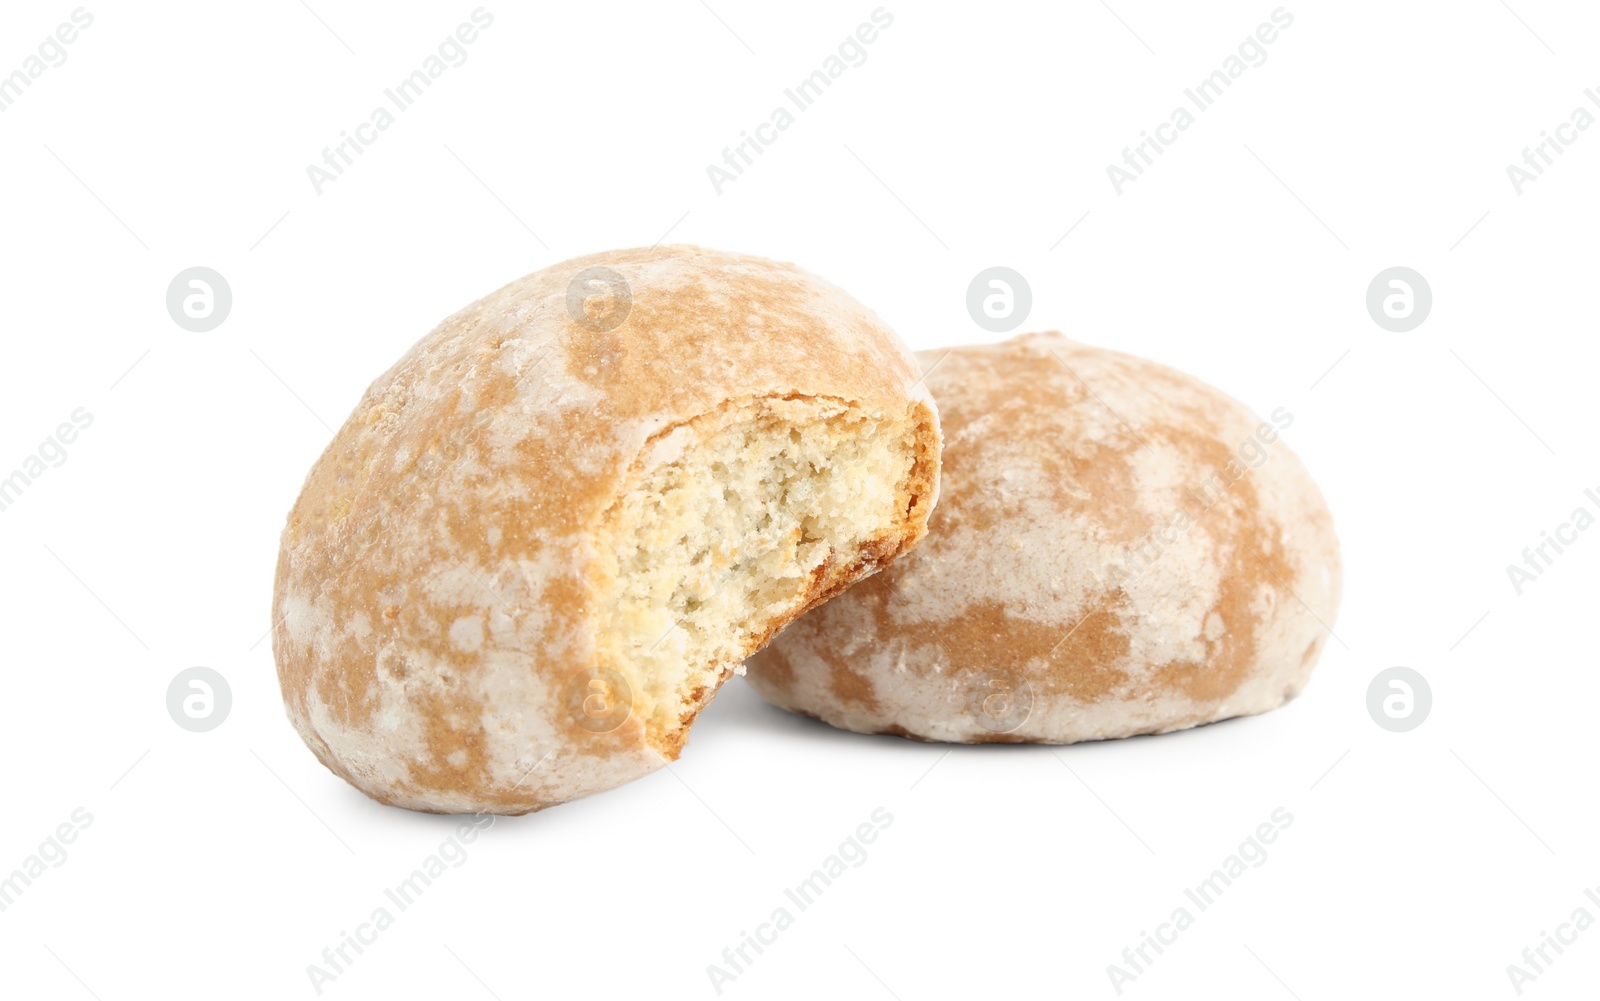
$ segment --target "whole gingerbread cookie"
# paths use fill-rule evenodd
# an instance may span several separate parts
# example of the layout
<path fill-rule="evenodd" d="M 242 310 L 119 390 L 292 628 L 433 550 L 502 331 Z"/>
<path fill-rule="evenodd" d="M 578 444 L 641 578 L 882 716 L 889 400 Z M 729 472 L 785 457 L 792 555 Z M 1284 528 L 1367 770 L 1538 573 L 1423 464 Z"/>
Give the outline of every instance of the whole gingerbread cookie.
<path fill-rule="evenodd" d="M 1304 688 L 1334 620 L 1341 586 L 1338 545 L 1326 502 L 1279 434 L 1294 418 L 1281 407 L 1266 420 L 1195 378 L 1145 360 L 1042 333 L 995 345 L 922 352 L 946 439 L 941 497 L 925 542 L 891 567 L 798 620 L 748 664 L 748 680 L 770 702 L 850 730 L 938 741 L 1063 743 L 1170 731 L 1277 708 Z"/>

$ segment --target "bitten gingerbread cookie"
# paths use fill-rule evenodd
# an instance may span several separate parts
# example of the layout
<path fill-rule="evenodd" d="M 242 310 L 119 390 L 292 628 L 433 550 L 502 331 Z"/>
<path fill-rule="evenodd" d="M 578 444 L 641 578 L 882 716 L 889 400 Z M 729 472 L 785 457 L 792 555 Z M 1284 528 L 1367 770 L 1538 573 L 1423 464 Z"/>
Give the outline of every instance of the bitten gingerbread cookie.
<path fill-rule="evenodd" d="M 937 418 L 915 361 L 877 317 L 838 289 L 788 264 L 686 246 L 604 253 L 548 268 L 512 283 L 447 319 L 374 383 L 311 472 L 284 529 L 274 597 L 274 648 L 288 716 L 308 746 L 332 770 L 378 801 L 425 811 L 523 813 L 612 787 L 655 770 L 680 753 L 694 717 L 741 662 L 795 616 L 882 566 L 921 537 L 937 491 L 940 439 Z"/>

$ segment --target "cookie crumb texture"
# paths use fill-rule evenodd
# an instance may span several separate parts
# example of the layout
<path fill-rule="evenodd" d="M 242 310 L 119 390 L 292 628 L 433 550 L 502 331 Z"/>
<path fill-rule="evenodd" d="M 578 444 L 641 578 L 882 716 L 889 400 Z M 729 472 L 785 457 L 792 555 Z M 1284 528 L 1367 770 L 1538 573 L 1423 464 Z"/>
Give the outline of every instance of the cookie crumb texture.
<path fill-rule="evenodd" d="M 686 246 L 595 255 L 558 265 L 513 283 L 446 320 L 373 385 L 312 471 L 284 530 L 275 590 L 274 647 L 288 717 L 328 768 L 380 802 L 431 812 L 524 813 L 613 787 L 659 768 L 681 752 L 694 718 L 743 661 L 795 616 L 886 564 L 922 537 L 938 486 L 939 423 L 915 361 L 885 326 L 843 292 L 789 265 Z M 623 276 L 631 302 L 622 324 L 606 332 L 567 304 L 572 278 L 598 266 Z"/>
<path fill-rule="evenodd" d="M 1341 586 L 1338 544 L 1326 502 L 1278 433 L 1294 419 L 1281 408 L 1267 421 L 1195 378 L 1146 360 L 1075 343 L 1057 334 L 1037 334 L 989 346 L 922 352 L 945 435 L 941 499 L 925 542 L 889 569 L 800 619 L 749 662 L 747 679 L 769 702 L 849 730 L 936 741 L 1064 743 L 1171 731 L 1276 708 L 1302 691 L 1334 622 Z"/>

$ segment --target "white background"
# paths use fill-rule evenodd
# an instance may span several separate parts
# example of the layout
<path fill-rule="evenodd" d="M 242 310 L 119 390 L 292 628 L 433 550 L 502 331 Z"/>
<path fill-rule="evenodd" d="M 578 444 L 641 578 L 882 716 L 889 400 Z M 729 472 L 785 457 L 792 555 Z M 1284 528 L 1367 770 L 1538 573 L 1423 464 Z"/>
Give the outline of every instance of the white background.
<path fill-rule="evenodd" d="M 955 748 L 844 734 L 767 707 L 736 679 L 703 716 L 680 763 L 625 788 L 495 826 L 331 984 L 326 998 L 717 997 L 706 972 L 879 806 L 894 816 L 861 866 L 848 871 L 723 992 L 738 998 L 1117 997 L 1106 972 L 1279 806 L 1294 823 L 1122 996 L 1148 998 L 1516 997 L 1505 968 L 1600 888 L 1593 764 L 1599 530 L 1589 531 L 1518 597 L 1505 570 L 1596 491 L 1595 194 L 1600 128 L 1589 130 L 1519 196 L 1505 170 L 1600 87 L 1593 6 L 1544 0 L 1287 5 L 1294 25 L 1121 196 L 1105 170 L 1270 17 L 1273 2 L 889 4 L 894 25 L 739 179 L 717 195 L 705 171 L 872 14 L 873 1 L 489 5 L 494 25 L 321 196 L 304 170 L 436 49 L 476 5 L 277 0 L 264 4 L 91 4 L 95 23 L 0 118 L 0 273 L 5 303 L 0 476 L 17 467 L 78 406 L 95 422 L 0 518 L 5 674 L 0 875 L 18 865 L 80 806 L 94 821 L 0 918 L 0 994 L 21 998 L 314 998 L 307 971 L 449 835 L 456 821 L 377 806 L 321 768 L 284 719 L 266 633 L 278 532 L 307 470 L 367 384 L 442 317 L 517 276 L 584 253 L 669 239 L 793 260 L 852 291 L 919 348 L 995 339 L 966 315 L 965 286 L 980 269 L 1004 264 L 1028 277 L 1035 301 L 1023 329 L 1050 329 L 1185 368 L 1264 412 L 1285 405 L 1298 417 L 1286 437 L 1328 495 L 1344 545 L 1346 599 L 1313 684 L 1283 711 L 1163 737 L 1076 746 Z M 210 734 L 180 730 L 164 708 L 168 681 L 194 664 L 221 670 L 233 687 L 233 714 Z M 1391 665 L 1413 666 L 1432 683 L 1433 714 L 1410 734 L 1380 730 L 1364 708 L 1368 682 Z M 180 330 L 163 305 L 173 275 L 202 264 L 232 284 L 233 313 L 210 334 Z M 1433 314 L 1409 334 L 1381 330 L 1363 304 L 1372 276 L 1401 264 L 1432 284 Z M 69 0 L 0 10 L 0 74 L 16 69 L 74 9 Z M 1525 993 L 1573 999 L 1600 980 L 1600 930 L 1589 929 Z"/>

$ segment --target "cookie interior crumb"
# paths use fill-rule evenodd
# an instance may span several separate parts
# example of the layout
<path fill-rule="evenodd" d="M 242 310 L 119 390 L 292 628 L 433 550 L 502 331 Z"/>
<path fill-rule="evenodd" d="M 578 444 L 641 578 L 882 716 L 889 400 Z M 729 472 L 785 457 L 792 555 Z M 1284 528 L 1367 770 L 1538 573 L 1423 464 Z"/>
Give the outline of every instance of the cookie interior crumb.
<path fill-rule="evenodd" d="M 701 440 L 683 445 L 681 453 L 644 471 L 613 513 L 616 568 L 612 578 L 609 665 L 632 685 L 636 710 L 643 714 L 652 745 L 674 758 L 690 723 L 718 686 L 779 627 L 819 598 L 831 578 L 876 560 L 885 542 L 904 533 L 917 457 L 914 429 L 903 419 L 863 415 L 828 401 L 785 401 L 787 413 L 757 412 L 735 420 Z"/>

